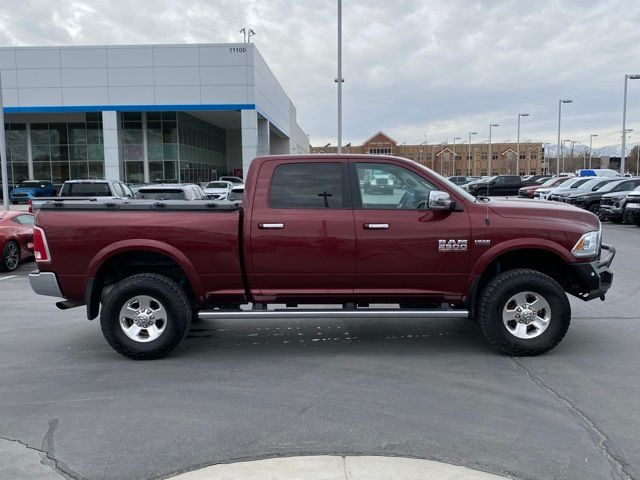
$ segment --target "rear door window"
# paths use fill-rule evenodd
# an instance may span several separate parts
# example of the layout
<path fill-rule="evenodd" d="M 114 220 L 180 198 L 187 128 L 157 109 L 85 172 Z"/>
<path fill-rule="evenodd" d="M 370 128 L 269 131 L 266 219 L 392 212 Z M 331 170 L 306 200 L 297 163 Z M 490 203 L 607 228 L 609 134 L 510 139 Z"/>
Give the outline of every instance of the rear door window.
<path fill-rule="evenodd" d="M 346 186 L 343 163 L 310 163 L 297 163 L 283 164 L 276 167 L 272 177 L 269 195 L 269 207 L 274 208 L 343 208 L 347 207 L 345 191 Z"/>

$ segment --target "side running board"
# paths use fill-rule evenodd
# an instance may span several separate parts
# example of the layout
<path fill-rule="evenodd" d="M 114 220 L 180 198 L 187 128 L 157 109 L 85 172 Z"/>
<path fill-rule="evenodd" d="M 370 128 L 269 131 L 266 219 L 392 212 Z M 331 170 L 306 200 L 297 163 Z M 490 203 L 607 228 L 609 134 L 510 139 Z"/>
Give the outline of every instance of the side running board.
<path fill-rule="evenodd" d="M 199 319 L 235 319 L 239 318 L 250 319 L 307 318 L 361 318 L 365 317 L 374 318 L 466 318 L 470 315 L 468 310 L 425 310 L 383 309 L 338 309 L 334 310 L 312 309 L 305 310 L 291 308 L 293 309 L 259 310 L 203 310 L 198 313 Z"/>

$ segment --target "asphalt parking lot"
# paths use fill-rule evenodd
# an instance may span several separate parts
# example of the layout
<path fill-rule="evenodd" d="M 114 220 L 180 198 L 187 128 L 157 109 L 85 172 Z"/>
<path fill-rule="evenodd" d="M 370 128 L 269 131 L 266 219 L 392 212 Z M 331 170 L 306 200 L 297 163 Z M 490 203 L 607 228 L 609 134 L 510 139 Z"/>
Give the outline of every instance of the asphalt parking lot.
<path fill-rule="evenodd" d="M 53 300 L 32 294 L 26 275 L 34 264 L 25 264 L 15 274 L 0 276 L 0 479 L 36 478 L 20 471 L 19 451 L 37 452 L 44 466 L 68 479 L 154 479 L 201 466 L 238 460 L 303 454 L 372 455 L 402 456 L 438 460 L 521 479 L 640 479 L 640 312 L 640 227 L 604 224 L 604 240 L 619 250 L 614 263 L 615 280 L 606 302 L 572 300 L 573 322 L 568 335 L 556 349 L 542 357 L 514 359 L 494 354 L 469 320 L 390 321 L 337 319 L 318 321 L 207 321 L 194 325 L 187 339 L 168 359 L 148 362 L 130 361 L 113 352 L 102 338 L 98 322 L 87 322 L 82 308 L 64 312 L 56 309 Z"/>

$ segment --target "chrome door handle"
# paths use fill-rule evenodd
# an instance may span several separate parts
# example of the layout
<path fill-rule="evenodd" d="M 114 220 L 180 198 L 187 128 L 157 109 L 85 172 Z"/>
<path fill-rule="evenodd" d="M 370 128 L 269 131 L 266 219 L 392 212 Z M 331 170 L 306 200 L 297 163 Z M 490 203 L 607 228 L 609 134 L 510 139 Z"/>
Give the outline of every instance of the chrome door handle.
<path fill-rule="evenodd" d="M 284 223 L 261 223 L 257 226 L 261 229 L 283 229 L 284 227 Z"/>
<path fill-rule="evenodd" d="M 390 225 L 387 223 L 366 223 L 362 225 L 364 229 L 377 230 L 384 230 L 389 229 Z"/>

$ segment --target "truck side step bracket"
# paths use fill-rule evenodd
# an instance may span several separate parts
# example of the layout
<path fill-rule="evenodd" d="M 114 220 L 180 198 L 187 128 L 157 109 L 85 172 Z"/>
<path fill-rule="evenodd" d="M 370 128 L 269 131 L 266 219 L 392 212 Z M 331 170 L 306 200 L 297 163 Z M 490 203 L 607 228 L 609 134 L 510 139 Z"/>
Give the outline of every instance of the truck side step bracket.
<path fill-rule="evenodd" d="M 312 318 L 361 318 L 365 317 L 378 318 L 465 318 L 469 316 L 468 310 L 445 310 L 369 309 L 324 310 L 320 309 L 278 309 L 274 310 L 203 310 L 198 313 L 199 319 L 235 319 L 242 318 L 247 319 Z"/>

